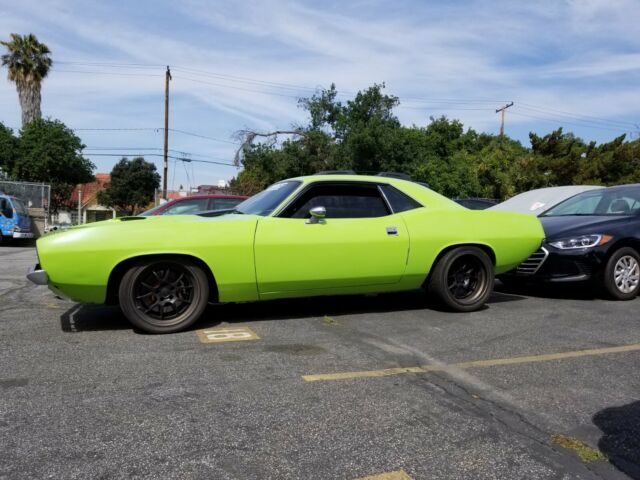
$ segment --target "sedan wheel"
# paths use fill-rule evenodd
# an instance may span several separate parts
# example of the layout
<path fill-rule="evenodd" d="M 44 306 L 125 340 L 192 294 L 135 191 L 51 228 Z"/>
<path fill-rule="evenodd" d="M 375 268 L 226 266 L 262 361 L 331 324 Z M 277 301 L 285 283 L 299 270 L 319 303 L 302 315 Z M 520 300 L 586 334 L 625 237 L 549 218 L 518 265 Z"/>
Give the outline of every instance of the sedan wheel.
<path fill-rule="evenodd" d="M 453 310 L 466 312 L 481 309 L 491 293 L 494 281 L 493 265 L 489 257 L 482 249 L 475 247 L 459 247 L 448 252 L 441 258 L 435 266 L 429 281 L 429 291 L 433 294 L 446 306 Z"/>
<path fill-rule="evenodd" d="M 119 300 L 122 310 L 132 324 L 149 333 L 166 333 L 175 332 L 186 328 L 195 322 L 203 312 L 207 305 L 209 292 L 208 280 L 201 268 L 189 262 L 173 260 L 151 260 L 141 262 L 126 272 L 120 284 L 119 293 Z"/>
<path fill-rule="evenodd" d="M 608 293 L 616 299 L 625 300 L 631 299 L 637 296 L 640 289 L 640 259 L 637 252 L 633 249 L 628 247 L 623 247 L 615 252 L 610 258 L 606 265 L 604 283 Z"/>

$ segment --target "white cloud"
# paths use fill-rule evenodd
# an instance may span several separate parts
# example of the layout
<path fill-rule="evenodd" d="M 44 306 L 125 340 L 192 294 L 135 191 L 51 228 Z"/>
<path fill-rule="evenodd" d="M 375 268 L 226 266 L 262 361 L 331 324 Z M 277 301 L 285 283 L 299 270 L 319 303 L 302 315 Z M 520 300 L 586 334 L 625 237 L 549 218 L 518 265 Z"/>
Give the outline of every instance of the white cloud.
<path fill-rule="evenodd" d="M 125 9 L 110 4 L 60 0 L 46 3 L 26 0 L 12 5 L 0 20 L 0 31 L 34 31 L 54 50 L 54 59 L 106 62 L 157 64 L 159 77 L 117 76 L 63 72 L 67 69 L 137 73 L 148 70 L 57 65 L 44 87 L 43 111 L 76 126 L 157 126 L 162 124 L 163 64 L 175 65 L 172 92 L 172 124 L 216 137 L 227 138 L 235 131 L 246 126 L 261 129 L 286 127 L 305 118 L 293 96 L 312 94 L 312 90 L 283 89 L 230 77 L 203 76 L 195 72 L 179 71 L 181 67 L 270 82 L 316 87 L 335 83 L 341 92 L 352 92 L 385 80 L 389 92 L 404 98 L 419 97 L 426 100 L 407 100 L 397 113 L 404 122 L 425 125 L 428 115 L 448 114 L 475 128 L 496 131 L 498 123 L 494 110 L 503 101 L 516 100 L 515 112 L 534 114 L 525 104 L 544 107 L 547 117 L 570 120 L 547 109 L 628 120 L 639 115 L 635 91 L 640 75 L 639 37 L 635 34 L 640 18 L 636 0 L 541 1 L 537 2 L 485 1 L 422 3 L 395 1 L 332 5 L 286 1 L 218 1 L 214 4 L 199 0 L 160 4 L 148 13 L 133 4 Z M 20 118 L 14 89 L 5 82 L 0 82 L 0 120 L 12 124 Z M 175 137 L 178 149 L 214 149 L 210 143 Z M 508 120 L 514 125 L 549 126 L 544 121 L 515 115 Z M 615 135 L 613 131 L 584 129 L 583 135 L 605 140 Z M 234 146 L 216 145 L 216 154 L 231 157 Z M 211 170 L 211 175 L 229 174 L 227 170 Z M 109 141 L 127 142 L 127 138 L 114 136 Z"/>

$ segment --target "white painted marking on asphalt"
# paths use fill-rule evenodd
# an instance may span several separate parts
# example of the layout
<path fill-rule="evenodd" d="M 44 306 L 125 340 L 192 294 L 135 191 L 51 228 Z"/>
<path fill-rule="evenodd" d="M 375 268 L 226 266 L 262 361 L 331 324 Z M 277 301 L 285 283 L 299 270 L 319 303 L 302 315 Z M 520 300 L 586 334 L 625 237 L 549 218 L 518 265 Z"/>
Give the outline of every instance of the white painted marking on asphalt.
<path fill-rule="evenodd" d="M 235 326 L 233 327 L 220 327 L 209 329 L 198 330 L 197 335 L 202 343 L 218 343 L 235 341 L 258 340 L 259 338 L 257 334 L 247 326 Z"/>

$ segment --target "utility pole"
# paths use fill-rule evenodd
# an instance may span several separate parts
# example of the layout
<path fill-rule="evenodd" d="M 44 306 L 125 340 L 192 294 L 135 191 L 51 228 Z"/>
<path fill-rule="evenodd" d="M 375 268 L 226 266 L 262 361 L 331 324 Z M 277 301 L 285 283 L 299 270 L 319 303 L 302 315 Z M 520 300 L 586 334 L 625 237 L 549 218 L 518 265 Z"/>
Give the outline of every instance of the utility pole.
<path fill-rule="evenodd" d="M 78 187 L 78 204 L 77 208 L 78 212 L 78 225 L 82 224 L 82 189 L 80 184 Z"/>
<path fill-rule="evenodd" d="M 500 137 L 504 135 L 504 131 L 505 111 L 506 109 L 514 105 L 513 101 L 498 109 L 496 109 L 496 113 L 500 112 L 502 114 L 501 115 Z"/>
<path fill-rule="evenodd" d="M 172 78 L 169 66 L 168 65 L 166 69 L 165 82 L 165 112 L 164 135 L 164 158 L 163 179 L 163 183 L 162 198 L 166 200 L 167 198 L 167 189 L 168 167 L 168 144 L 169 122 L 169 83 Z"/>

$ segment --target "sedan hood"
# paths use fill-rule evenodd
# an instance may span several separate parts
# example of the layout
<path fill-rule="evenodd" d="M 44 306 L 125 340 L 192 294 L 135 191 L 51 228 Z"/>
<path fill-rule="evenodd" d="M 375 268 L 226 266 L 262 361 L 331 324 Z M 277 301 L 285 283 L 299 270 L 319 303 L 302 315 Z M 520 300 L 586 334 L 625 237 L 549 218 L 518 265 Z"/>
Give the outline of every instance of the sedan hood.
<path fill-rule="evenodd" d="M 632 216 L 602 216 L 580 215 L 570 215 L 566 216 L 559 216 L 539 217 L 544 229 L 547 240 L 552 240 L 564 237 L 583 234 L 593 234 L 606 233 L 610 230 L 638 221 L 638 217 Z"/>

